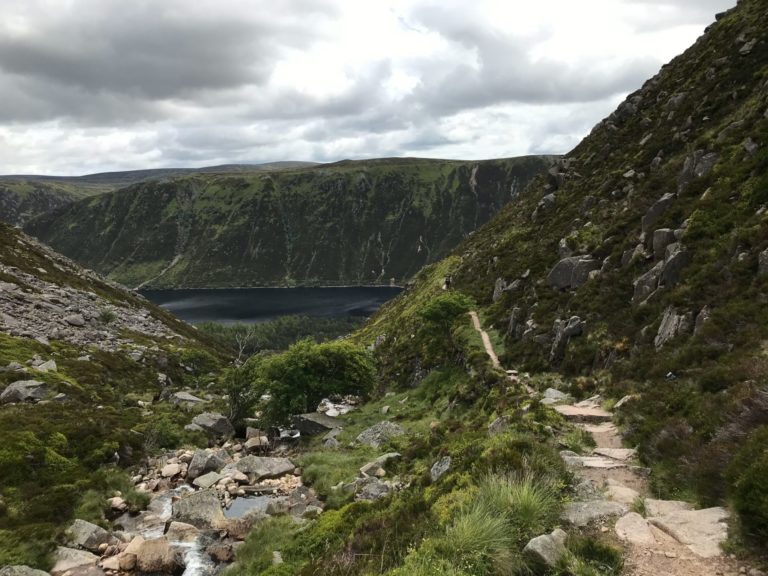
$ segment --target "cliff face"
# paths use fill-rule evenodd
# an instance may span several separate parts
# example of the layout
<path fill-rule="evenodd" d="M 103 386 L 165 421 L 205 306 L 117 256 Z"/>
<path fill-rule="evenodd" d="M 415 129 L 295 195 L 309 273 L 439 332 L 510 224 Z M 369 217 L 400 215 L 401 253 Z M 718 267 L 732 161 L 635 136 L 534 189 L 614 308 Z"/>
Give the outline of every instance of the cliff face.
<path fill-rule="evenodd" d="M 77 200 L 83 196 L 72 191 L 45 184 L 21 182 L 0 182 L 0 219 L 12 225 L 21 226 L 34 217 L 57 209 Z"/>
<path fill-rule="evenodd" d="M 341 163 L 304 169 L 241 175 L 202 175 L 136 185 L 98 198 L 82 201 L 29 223 L 27 231 L 74 259 L 130 286 L 192 287 L 375 284 L 405 281 L 424 265 L 445 256 L 451 248 L 494 215 L 552 162 L 546 157 L 529 157 L 516 159 L 470 162 L 399 159 Z"/>

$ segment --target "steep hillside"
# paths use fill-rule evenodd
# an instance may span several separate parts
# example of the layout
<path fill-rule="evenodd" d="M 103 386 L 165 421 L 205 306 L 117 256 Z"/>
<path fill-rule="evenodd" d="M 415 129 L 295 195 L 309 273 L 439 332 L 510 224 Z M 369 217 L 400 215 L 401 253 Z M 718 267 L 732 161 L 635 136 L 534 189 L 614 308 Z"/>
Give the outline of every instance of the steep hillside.
<path fill-rule="evenodd" d="M 768 114 L 768 4 L 759 0 L 742 0 L 737 8 L 720 16 L 696 44 L 632 94 L 577 147 L 452 253 L 452 257 L 422 273 L 412 289 L 385 307 L 365 330 L 366 341 L 381 343 L 377 350 L 392 379 L 404 384 L 430 367 L 430 360 L 410 340 L 422 321 L 418 311 L 438 295 L 444 276 L 452 276 L 452 289 L 476 299 L 487 321 L 501 333 L 505 352 L 500 360 L 508 367 L 535 372 L 556 371 L 569 378 L 568 391 L 580 397 L 600 390 L 617 399 L 632 394 L 620 411 L 626 440 L 639 448 L 644 462 L 653 467 L 652 482 L 655 494 L 693 499 L 706 506 L 730 500 L 742 515 L 743 536 L 764 542 L 768 535 L 767 462 L 761 439 L 768 431 Z"/>
<path fill-rule="evenodd" d="M 194 287 L 375 284 L 406 281 L 424 264 L 437 260 L 488 219 L 550 164 L 548 157 L 531 157 L 479 162 L 397 159 L 351 162 L 263 174 L 221 175 L 198 175 L 140 184 L 98 198 L 85 200 L 29 223 L 27 231 L 79 262 L 130 286 Z"/>
<path fill-rule="evenodd" d="M 29 220 L 86 197 L 113 191 L 125 186 L 139 182 L 165 179 L 181 175 L 197 173 L 231 173 L 252 172 L 262 170 L 276 170 L 309 166 L 314 163 L 300 162 L 276 162 L 267 164 L 225 165 L 191 169 L 182 168 L 156 169 L 101 173 L 73 177 L 34 175 L 10 175 L 0 176 L 0 220 L 18 226 L 23 225 Z"/>
<path fill-rule="evenodd" d="M 200 438 L 182 430 L 191 417 L 171 401 L 176 390 L 194 389 L 211 382 L 210 372 L 223 366 L 226 358 L 214 345 L 197 335 L 196 331 L 133 293 L 105 281 L 8 226 L 0 222 L 0 439 L 0 565 L 27 563 L 45 568 L 57 537 L 73 517 L 100 519 L 107 499 L 120 489 L 131 508 L 140 509 L 144 497 L 135 492 L 123 467 L 138 464 L 159 447 Z"/>

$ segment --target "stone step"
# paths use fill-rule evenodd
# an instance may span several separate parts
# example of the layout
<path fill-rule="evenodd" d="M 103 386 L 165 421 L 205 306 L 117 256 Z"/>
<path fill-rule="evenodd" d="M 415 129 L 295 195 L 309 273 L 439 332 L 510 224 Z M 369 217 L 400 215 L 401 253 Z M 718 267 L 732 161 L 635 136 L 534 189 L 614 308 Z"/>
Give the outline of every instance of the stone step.
<path fill-rule="evenodd" d="M 584 527 L 594 521 L 614 516 L 621 516 L 627 513 L 627 507 L 618 503 L 605 500 L 594 500 L 590 501 L 566 503 L 561 519 L 577 527 Z"/>
<path fill-rule="evenodd" d="M 657 539 L 654 536 L 649 522 L 639 514 L 634 512 L 629 512 L 618 520 L 615 526 L 615 531 L 619 539 L 640 546 L 655 544 Z"/>
<path fill-rule="evenodd" d="M 627 506 L 631 506 L 640 495 L 637 491 L 622 484 L 612 479 L 608 479 L 606 482 L 606 495 L 608 499 L 618 502 Z"/>
<path fill-rule="evenodd" d="M 571 405 L 557 405 L 552 408 L 569 420 L 577 422 L 609 422 L 612 418 L 612 414 L 599 407 L 582 407 Z"/>
<path fill-rule="evenodd" d="M 565 450 L 560 452 L 561 457 L 565 462 L 567 466 L 575 468 L 585 468 L 608 469 L 620 468 L 627 467 L 625 463 L 612 459 L 599 456 L 582 456 L 570 451 Z"/>
<path fill-rule="evenodd" d="M 701 510 L 686 510 L 677 512 L 664 516 L 649 518 L 649 522 L 685 545 L 695 554 L 703 558 L 710 558 L 724 555 L 720 545 L 726 540 L 728 535 L 727 522 L 729 515 L 728 511 L 720 506 Z"/>
<path fill-rule="evenodd" d="M 617 460 L 624 462 L 635 457 L 636 453 L 636 449 L 618 448 L 595 448 L 593 451 L 594 454 Z"/>

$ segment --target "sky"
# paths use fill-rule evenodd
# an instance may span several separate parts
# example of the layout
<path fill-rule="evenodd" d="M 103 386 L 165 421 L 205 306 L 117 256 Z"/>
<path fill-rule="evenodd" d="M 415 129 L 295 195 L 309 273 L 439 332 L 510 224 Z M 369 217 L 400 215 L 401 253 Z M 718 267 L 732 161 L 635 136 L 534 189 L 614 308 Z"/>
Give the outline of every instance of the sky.
<path fill-rule="evenodd" d="M 476 159 L 568 152 L 627 95 L 694 42 L 717 13 L 735 6 L 735 0 L 35 0 L 0 0 L 0 174 L 26 173 L 72 175 L 106 171 L 296 160 L 323 162 L 393 156 Z"/>

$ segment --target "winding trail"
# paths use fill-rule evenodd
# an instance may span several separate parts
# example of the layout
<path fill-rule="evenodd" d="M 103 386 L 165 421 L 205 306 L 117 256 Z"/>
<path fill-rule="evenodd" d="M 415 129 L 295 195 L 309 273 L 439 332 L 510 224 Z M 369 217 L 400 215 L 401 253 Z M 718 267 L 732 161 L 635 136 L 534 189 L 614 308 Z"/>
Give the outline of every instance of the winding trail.
<path fill-rule="evenodd" d="M 613 421 L 613 413 L 600 407 L 601 398 L 596 396 L 582 402 L 556 405 L 552 407 L 571 423 L 589 433 L 595 441 L 595 448 L 586 456 L 567 451 L 560 452 L 564 460 L 582 482 L 579 488 L 583 498 L 566 506 L 563 521 L 582 527 L 592 522 L 598 522 L 603 532 L 612 531 L 624 547 L 624 575 L 631 576 L 738 576 L 750 570 L 724 554 L 720 546 L 727 537 L 728 510 L 719 507 L 697 510 L 685 502 L 654 499 L 650 497 L 648 477 L 650 471 L 638 465 L 635 449 L 623 448 L 622 436 Z M 488 335 L 482 328 L 476 311 L 469 311 L 473 327 L 480 335 L 486 352 L 495 368 L 502 368 Z M 508 371 L 510 379 L 517 380 L 516 372 Z M 526 384 L 529 395 L 539 395 Z"/>

